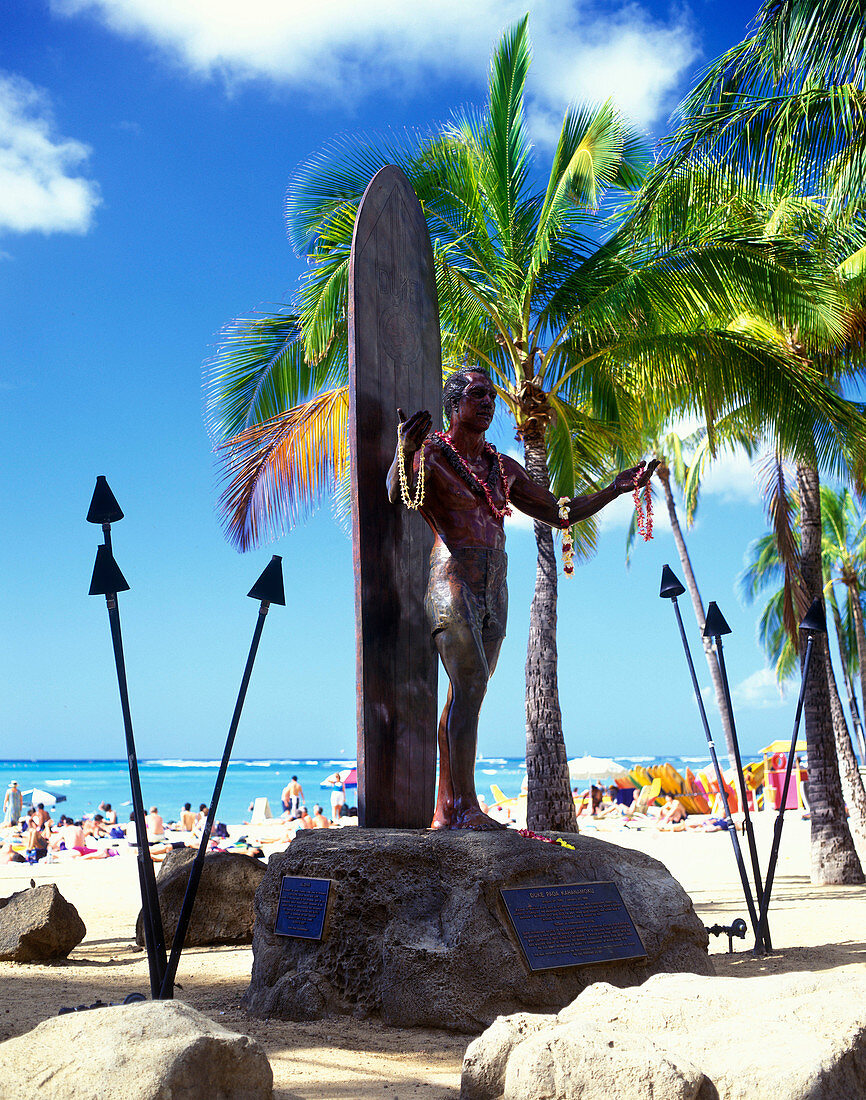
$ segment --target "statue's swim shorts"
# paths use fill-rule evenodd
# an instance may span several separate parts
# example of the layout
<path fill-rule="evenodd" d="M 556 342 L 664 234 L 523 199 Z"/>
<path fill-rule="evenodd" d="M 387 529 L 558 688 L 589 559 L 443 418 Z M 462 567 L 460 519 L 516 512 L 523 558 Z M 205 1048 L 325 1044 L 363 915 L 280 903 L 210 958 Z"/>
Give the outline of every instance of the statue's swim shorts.
<path fill-rule="evenodd" d="M 425 600 L 425 611 L 433 635 L 452 627 L 464 630 L 468 627 L 477 642 L 484 648 L 505 638 L 508 599 L 506 582 L 507 554 L 499 549 L 469 548 L 450 552 L 444 544 L 436 543 L 431 554 L 429 579 Z"/>

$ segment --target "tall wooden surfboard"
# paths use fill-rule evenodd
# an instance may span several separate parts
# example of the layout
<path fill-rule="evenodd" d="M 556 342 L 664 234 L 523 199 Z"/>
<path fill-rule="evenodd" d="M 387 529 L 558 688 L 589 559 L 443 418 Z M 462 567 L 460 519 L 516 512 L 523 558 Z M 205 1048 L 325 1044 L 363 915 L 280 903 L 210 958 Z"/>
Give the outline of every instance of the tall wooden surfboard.
<path fill-rule="evenodd" d="M 349 437 L 352 485 L 353 551 L 355 578 L 359 825 L 368 827 L 427 828 L 433 814 L 437 723 L 437 657 L 423 610 L 432 535 L 422 517 L 388 501 L 385 478 L 395 452 L 398 406 L 408 414 L 426 408 L 441 427 L 441 350 L 438 308 L 431 243 L 421 207 L 405 175 L 395 166 L 386 166 L 370 182 L 358 210 L 351 253 L 349 284 Z"/>

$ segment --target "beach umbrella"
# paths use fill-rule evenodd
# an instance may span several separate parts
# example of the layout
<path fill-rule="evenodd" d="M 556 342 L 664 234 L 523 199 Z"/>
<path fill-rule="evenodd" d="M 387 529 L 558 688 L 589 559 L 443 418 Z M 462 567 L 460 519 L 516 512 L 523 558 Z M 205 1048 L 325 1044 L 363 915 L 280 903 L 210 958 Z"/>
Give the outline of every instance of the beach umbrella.
<path fill-rule="evenodd" d="M 627 769 L 612 759 L 595 757 L 588 755 L 568 761 L 569 777 L 572 782 L 591 781 L 598 779 L 625 777 L 628 773 Z"/>
<path fill-rule="evenodd" d="M 35 805 L 41 803 L 45 806 L 53 806 L 59 803 L 67 800 L 67 796 L 63 794 L 56 794 L 39 788 L 35 788 L 31 790 L 22 792 L 22 797 L 26 803 L 29 799 L 30 804 Z"/>
<path fill-rule="evenodd" d="M 357 768 L 353 766 L 350 770 L 344 771 L 338 771 L 325 778 L 320 784 L 321 787 L 339 787 L 345 785 L 347 787 L 357 787 Z"/>

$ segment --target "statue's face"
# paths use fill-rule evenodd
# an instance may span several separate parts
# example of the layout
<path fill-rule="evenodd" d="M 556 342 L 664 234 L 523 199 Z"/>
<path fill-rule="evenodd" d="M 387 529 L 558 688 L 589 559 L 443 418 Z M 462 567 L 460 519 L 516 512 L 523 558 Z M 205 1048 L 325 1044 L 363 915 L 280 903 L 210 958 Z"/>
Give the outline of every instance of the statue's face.
<path fill-rule="evenodd" d="M 496 394 L 491 382 L 485 375 L 472 372 L 455 411 L 454 419 L 463 426 L 474 431 L 485 432 L 489 426 L 494 416 Z"/>

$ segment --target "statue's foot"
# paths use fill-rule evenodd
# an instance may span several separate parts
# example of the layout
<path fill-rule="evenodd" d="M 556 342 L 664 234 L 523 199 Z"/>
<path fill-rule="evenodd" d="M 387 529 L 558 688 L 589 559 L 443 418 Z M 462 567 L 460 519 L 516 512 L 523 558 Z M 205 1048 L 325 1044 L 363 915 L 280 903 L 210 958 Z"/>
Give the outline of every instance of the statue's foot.
<path fill-rule="evenodd" d="M 476 805 L 460 812 L 455 811 L 452 815 L 450 829 L 467 829 L 481 831 L 505 830 L 506 826 L 481 811 Z"/>

